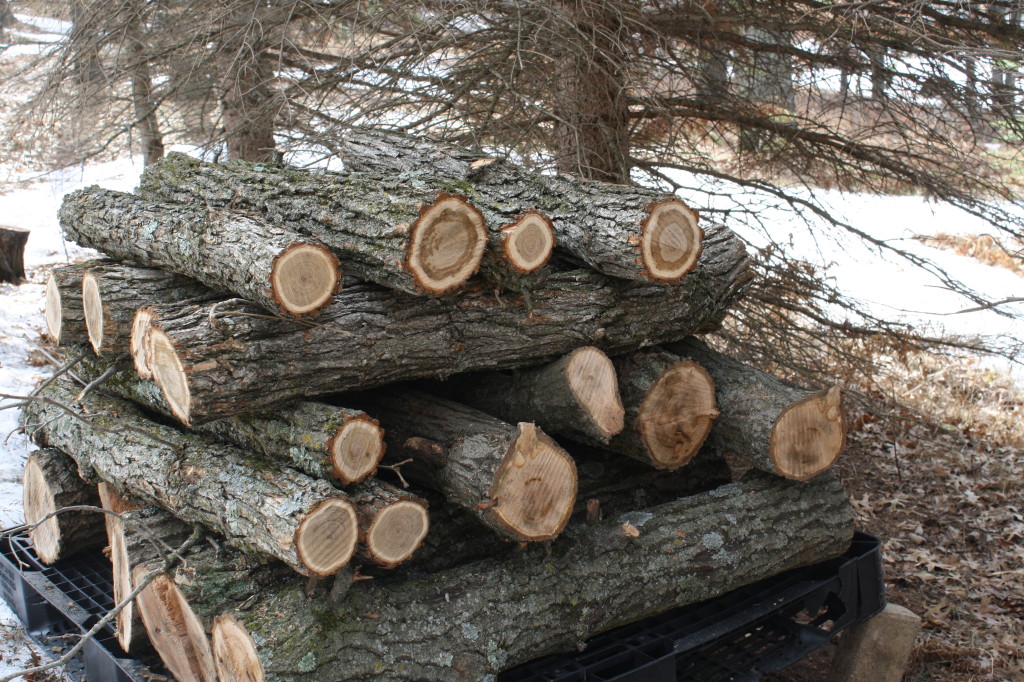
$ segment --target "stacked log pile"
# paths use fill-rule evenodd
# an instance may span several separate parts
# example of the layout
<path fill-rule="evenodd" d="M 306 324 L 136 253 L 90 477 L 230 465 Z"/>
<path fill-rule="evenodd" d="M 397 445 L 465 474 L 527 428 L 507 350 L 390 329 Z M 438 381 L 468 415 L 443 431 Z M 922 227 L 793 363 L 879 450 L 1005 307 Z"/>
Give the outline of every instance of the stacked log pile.
<path fill-rule="evenodd" d="M 478 679 L 547 653 L 574 648 L 593 634 L 845 551 L 852 536 L 852 513 L 830 469 L 845 444 L 841 391 L 808 392 L 723 356 L 694 336 L 717 328 L 752 276 L 743 243 L 723 225 L 705 224 L 682 201 L 647 190 L 545 176 L 431 141 L 376 133 L 354 133 L 347 142 L 347 173 L 328 173 L 246 163 L 219 165 L 174 155 L 146 171 L 136 195 L 91 188 L 68 195 L 59 215 L 66 235 L 110 258 L 56 269 L 47 286 L 46 325 L 74 361 L 67 376 L 45 382 L 22 408 L 22 424 L 40 447 L 25 469 L 25 512 L 39 556 L 50 563 L 99 544 L 109 544 L 116 600 L 121 600 L 198 526 L 209 536 L 178 559 L 174 572 L 154 578 L 116 621 L 120 642 L 129 652 L 149 641 L 180 680 Z M 742 458 L 751 471 L 737 479 L 723 454 Z"/>

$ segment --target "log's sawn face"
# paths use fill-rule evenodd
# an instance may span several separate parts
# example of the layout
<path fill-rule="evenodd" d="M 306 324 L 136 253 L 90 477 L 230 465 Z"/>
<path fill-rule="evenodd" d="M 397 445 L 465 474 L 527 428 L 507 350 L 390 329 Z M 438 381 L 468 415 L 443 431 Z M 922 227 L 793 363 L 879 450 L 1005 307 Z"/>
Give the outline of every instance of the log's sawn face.
<path fill-rule="evenodd" d="M 703 231 L 698 225 L 697 214 L 680 201 L 673 199 L 652 204 L 647 217 L 641 225 L 641 255 L 646 274 L 653 280 L 668 283 L 677 283 L 695 267 L 702 251 Z"/>
<path fill-rule="evenodd" d="M 505 262 L 516 272 L 523 274 L 533 273 L 541 269 L 549 260 L 555 245 L 554 231 L 551 221 L 543 214 L 535 210 L 529 210 L 520 219 L 513 223 L 501 228 L 500 232 L 503 238 L 502 250 Z"/>
<path fill-rule="evenodd" d="M 634 426 L 655 468 L 676 469 L 687 464 L 698 451 L 710 432 L 714 420 L 718 415 L 715 401 L 714 384 L 704 369 L 694 362 L 681 361 L 666 369 L 651 387 L 638 409 Z"/>
<path fill-rule="evenodd" d="M 417 285 L 426 293 L 437 294 L 450 291 L 460 286 L 478 269 L 487 241 L 487 232 L 482 215 L 464 199 L 441 194 L 435 203 L 424 208 L 412 229 L 406 266 L 412 274 Z"/>

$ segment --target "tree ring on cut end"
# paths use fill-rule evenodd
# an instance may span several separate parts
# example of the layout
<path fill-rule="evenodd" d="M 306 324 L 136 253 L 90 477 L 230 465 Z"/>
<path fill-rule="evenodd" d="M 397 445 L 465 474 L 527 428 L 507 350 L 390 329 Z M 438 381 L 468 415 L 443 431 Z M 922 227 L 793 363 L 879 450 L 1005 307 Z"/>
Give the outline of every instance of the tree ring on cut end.
<path fill-rule="evenodd" d="M 655 468 L 671 470 L 679 468 L 688 463 L 697 452 L 709 434 L 714 420 L 718 414 L 713 380 L 697 362 L 681 361 L 664 370 L 647 392 L 637 412 L 635 427 Z"/>
<path fill-rule="evenodd" d="M 410 500 L 401 500 L 388 505 L 377 514 L 366 534 L 366 544 L 376 562 L 386 567 L 394 566 L 408 559 L 419 547 L 426 535 L 429 528 L 429 519 L 427 511 L 421 503 Z"/>
<path fill-rule="evenodd" d="M 590 345 L 575 350 L 570 354 L 565 371 L 566 379 L 572 393 L 585 413 L 589 417 L 600 436 L 606 442 L 612 436 L 619 433 L 624 425 L 624 411 L 619 392 L 617 376 L 612 361 L 600 350 Z"/>
<path fill-rule="evenodd" d="M 702 251 L 703 231 L 699 226 L 697 214 L 679 200 L 672 199 L 653 204 L 641 226 L 641 253 L 647 276 L 657 281 L 675 284 L 695 267 Z"/>
<path fill-rule="evenodd" d="M 218 616 L 214 619 L 211 636 L 213 654 L 219 682 L 264 682 L 266 678 L 262 663 L 258 655 L 256 646 L 247 628 L 232 615 L 226 613 Z"/>
<path fill-rule="evenodd" d="M 48 333 L 55 343 L 59 344 L 61 340 L 62 322 L 62 306 L 60 290 L 56 282 L 55 278 L 52 273 L 48 278 L 45 290 L 45 317 Z"/>
<path fill-rule="evenodd" d="M 347 419 L 330 439 L 327 444 L 334 476 L 340 482 L 344 484 L 358 482 L 373 474 L 385 451 L 383 431 L 378 424 L 365 415 Z"/>
<path fill-rule="evenodd" d="M 539 211 L 531 210 L 526 213 L 516 222 L 502 228 L 501 232 L 505 237 L 503 247 L 506 261 L 517 273 L 528 274 L 535 272 L 544 266 L 550 258 L 555 244 L 554 230 L 550 220 Z"/>
<path fill-rule="evenodd" d="M 165 332 L 155 326 L 151 326 L 146 338 L 147 355 L 146 363 L 154 381 L 161 391 L 173 414 L 186 425 L 190 425 L 191 397 L 187 376 L 172 342 Z"/>
<path fill-rule="evenodd" d="M 321 577 L 332 575 L 348 563 L 355 551 L 358 534 L 358 525 L 356 513 L 351 503 L 339 498 L 330 498 L 320 502 L 311 509 L 302 520 L 295 532 L 294 543 L 299 560 L 312 574 Z"/>
<path fill-rule="evenodd" d="M 340 283 L 339 261 L 329 250 L 322 246 L 304 243 L 294 243 L 275 258 L 270 277 L 271 288 L 275 299 L 286 314 L 298 316 L 315 312 L 330 302 Z"/>
<path fill-rule="evenodd" d="M 98 356 L 102 351 L 104 329 L 104 316 L 101 293 L 97 279 L 92 273 L 86 273 L 82 280 L 82 292 L 83 310 L 90 344 Z"/>
<path fill-rule="evenodd" d="M 797 481 L 806 481 L 831 468 L 844 449 L 846 437 L 846 425 L 842 410 L 840 389 L 834 388 L 811 395 L 794 403 L 781 413 L 772 429 L 769 440 L 769 449 L 772 462 L 778 475 Z"/>
<path fill-rule="evenodd" d="M 461 198 L 443 195 L 433 204 L 423 209 L 419 218 L 412 228 L 406 266 L 412 274 L 417 285 L 427 293 L 436 294 L 447 292 L 460 286 L 478 269 L 487 240 L 487 233 L 483 218 L 477 209 Z"/>

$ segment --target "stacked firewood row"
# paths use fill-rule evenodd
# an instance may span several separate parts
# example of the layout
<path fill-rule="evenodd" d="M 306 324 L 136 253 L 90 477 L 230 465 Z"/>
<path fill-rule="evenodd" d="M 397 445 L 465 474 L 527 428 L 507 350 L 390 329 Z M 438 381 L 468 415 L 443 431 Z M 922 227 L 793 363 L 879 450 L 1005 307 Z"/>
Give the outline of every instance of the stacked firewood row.
<path fill-rule="evenodd" d="M 24 469 L 25 512 L 39 557 L 51 563 L 90 546 L 109 545 L 118 602 L 149 576 L 152 581 L 117 618 L 118 640 L 130 652 L 148 640 L 180 680 L 359 679 L 477 679 L 553 651 L 572 649 L 593 634 L 845 551 L 852 534 L 850 507 L 829 469 L 844 447 L 845 429 L 840 390 L 804 391 L 720 354 L 693 336 L 716 329 L 751 277 L 742 241 L 722 225 L 701 225 L 694 210 L 652 191 L 546 176 L 432 141 L 377 133 L 353 133 L 347 141 L 346 173 L 311 172 L 272 165 L 214 164 L 174 155 L 147 170 L 135 195 L 91 188 L 68 195 L 59 215 L 66 236 L 110 258 L 54 269 L 46 290 L 46 325 L 69 357 L 67 376 L 45 382 L 23 408 L 23 425 L 40 447 Z M 198 527 L 206 532 L 166 575 L 150 575 Z M 105 525 L 86 507 L 106 509 Z"/>

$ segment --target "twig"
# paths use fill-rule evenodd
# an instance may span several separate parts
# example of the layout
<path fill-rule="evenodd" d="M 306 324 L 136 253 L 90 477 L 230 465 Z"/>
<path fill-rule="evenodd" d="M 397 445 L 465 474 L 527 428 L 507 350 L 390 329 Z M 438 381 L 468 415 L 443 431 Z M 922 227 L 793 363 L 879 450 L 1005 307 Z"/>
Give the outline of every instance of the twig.
<path fill-rule="evenodd" d="M 392 465 L 379 465 L 379 468 L 388 469 L 394 472 L 397 476 L 403 488 L 408 488 L 409 484 L 403 476 L 401 472 L 400 467 L 413 461 L 413 459 L 411 458 L 396 463 Z"/>
<path fill-rule="evenodd" d="M 98 377 L 86 385 L 77 397 L 77 401 L 81 402 L 85 396 L 111 376 L 118 371 L 126 368 L 122 361 L 127 355 L 122 355 L 114 361 L 112 365 Z"/>
<path fill-rule="evenodd" d="M 45 389 L 80 362 L 84 358 L 86 353 L 82 352 L 81 354 L 57 369 L 53 375 L 33 389 L 29 396 L 35 396 Z"/>

